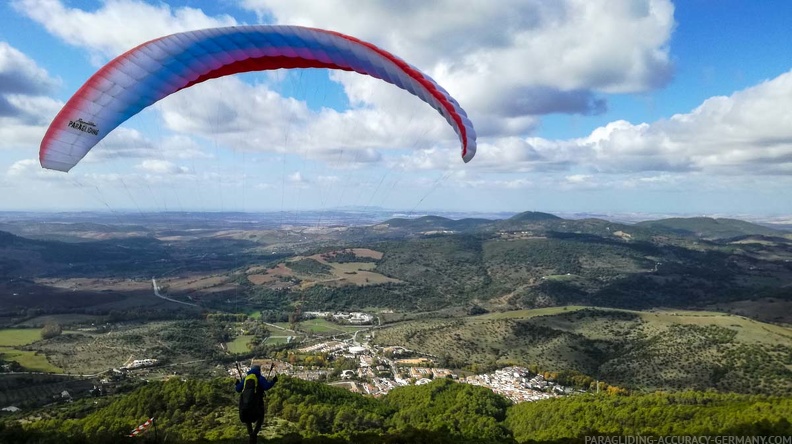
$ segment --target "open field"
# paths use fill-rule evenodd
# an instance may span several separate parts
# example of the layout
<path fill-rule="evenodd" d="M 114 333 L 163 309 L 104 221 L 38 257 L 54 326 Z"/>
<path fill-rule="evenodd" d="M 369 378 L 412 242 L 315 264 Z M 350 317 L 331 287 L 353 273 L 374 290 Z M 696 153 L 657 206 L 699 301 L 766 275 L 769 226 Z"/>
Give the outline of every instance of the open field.
<path fill-rule="evenodd" d="M 306 331 L 314 334 L 325 335 L 341 334 L 352 333 L 365 327 L 349 325 L 341 325 L 319 318 L 301 320 L 299 326 L 299 330 Z M 290 325 L 287 323 L 275 323 L 274 325 L 282 329 L 270 328 L 270 331 L 277 334 L 291 333 L 291 331 L 285 331 L 290 329 Z"/>
<path fill-rule="evenodd" d="M 36 280 L 36 283 L 54 288 L 70 290 L 95 291 L 100 291 L 111 290 L 115 292 L 124 292 L 144 290 L 151 290 L 151 283 L 149 279 L 128 279 L 106 278 L 69 278 L 63 279 L 43 278 Z"/>
<path fill-rule="evenodd" d="M 787 345 L 792 341 L 792 328 L 771 324 L 763 323 L 746 317 L 714 312 L 704 312 L 682 311 L 664 311 L 648 313 L 644 312 L 639 314 L 644 320 L 657 324 L 663 324 L 667 327 L 675 324 L 705 326 L 715 326 L 730 329 L 736 332 L 735 339 L 741 342 L 752 344 Z"/>
<path fill-rule="evenodd" d="M 13 361 L 17 362 L 28 371 L 52 373 L 61 373 L 63 370 L 49 362 L 46 356 L 42 353 L 34 351 L 19 350 L 8 347 L 0 347 L 0 354 L 4 360 Z"/>
<path fill-rule="evenodd" d="M 287 336 L 270 336 L 269 338 L 268 336 L 266 343 L 269 344 L 278 345 L 285 344 L 289 342 Z M 294 339 L 296 338 L 292 337 L 292 341 L 296 340 Z"/>
<path fill-rule="evenodd" d="M 582 306 L 565 306 L 563 307 L 552 307 L 501 312 L 495 312 L 482 315 L 476 316 L 470 318 L 471 321 L 484 321 L 500 319 L 524 319 L 539 316 L 552 315 L 570 311 L 575 311 L 588 307 Z"/>
<path fill-rule="evenodd" d="M 294 288 L 297 281 L 302 290 L 318 284 L 330 286 L 340 286 L 349 285 L 362 286 L 402 282 L 373 271 L 376 266 L 375 262 L 335 262 L 328 259 L 338 252 L 330 252 L 308 256 L 295 256 L 284 262 L 269 268 L 258 266 L 250 267 L 247 271 L 247 280 L 255 285 L 265 285 L 272 288 Z M 384 253 L 368 249 L 359 249 L 344 250 L 353 253 L 356 257 L 380 260 Z M 297 264 L 307 260 L 320 264 L 315 273 L 310 273 L 293 269 L 289 264 Z M 327 271 L 319 271 L 319 267 Z"/>
<path fill-rule="evenodd" d="M 35 328 L 40 328 L 47 324 L 56 323 L 65 326 L 69 326 L 79 324 L 87 324 L 104 322 L 105 316 L 82 314 L 53 314 L 39 316 L 17 323 L 14 327 Z"/>
<path fill-rule="evenodd" d="M 226 346 L 229 352 L 235 354 L 245 353 L 249 351 L 247 346 L 250 341 L 255 336 L 251 335 L 241 335 L 236 337 L 233 341 L 226 343 Z"/>
<path fill-rule="evenodd" d="M 221 275 L 200 275 L 177 277 L 166 277 L 157 279 L 158 285 L 166 289 L 169 294 L 181 294 L 197 292 L 213 292 L 234 290 L 238 286 L 229 282 L 229 278 L 225 274 Z"/>
<path fill-rule="evenodd" d="M 41 340 L 41 329 L 30 328 L 14 329 L 4 329 L 0 330 L 0 347 L 12 347 L 25 345 Z"/>

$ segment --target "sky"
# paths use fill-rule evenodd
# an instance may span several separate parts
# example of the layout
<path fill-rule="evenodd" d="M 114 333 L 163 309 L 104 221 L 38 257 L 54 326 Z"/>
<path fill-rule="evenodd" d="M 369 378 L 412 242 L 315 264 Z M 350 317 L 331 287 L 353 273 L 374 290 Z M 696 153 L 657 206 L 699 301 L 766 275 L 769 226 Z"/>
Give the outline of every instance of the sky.
<path fill-rule="evenodd" d="M 792 112 L 791 3 L 724 0 L 436 0 L 432 1 L 268 0 L 157 1 L 153 0 L 10 0 L 0 3 L 0 211 L 288 211 L 380 207 L 418 214 L 435 211 L 478 212 L 544 211 L 557 214 L 726 216 L 760 220 L 792 221 Z M 461 161 L 459 137 L 441 115 L 417 97 L 385 81 L 354 73 L 323 70 L 282 70 L 240 74 L 204 82 L 165 98 L 118 126 L 69 173 L 43 170 L 37 152 L 47 127 L 64 104 L 91 75 L 115 57 L 140 44 L 165 35 L 204 28 L 282 23 L 328 29 L 360 38 L 398 56 L 434 79 L 458 101 L 476 128 L 478 151 L 469 164 Z"/>

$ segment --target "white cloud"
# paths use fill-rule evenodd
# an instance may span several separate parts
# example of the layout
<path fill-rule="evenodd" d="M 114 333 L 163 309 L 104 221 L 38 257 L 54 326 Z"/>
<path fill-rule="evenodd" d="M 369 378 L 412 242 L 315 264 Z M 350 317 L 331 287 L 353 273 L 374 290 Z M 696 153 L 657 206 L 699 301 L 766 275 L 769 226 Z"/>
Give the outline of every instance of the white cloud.
<path fill-rule="evenodd" d="M 75 46 L 84 48 L 91 52 L 95 63 L 100 64 L 144 42 L 161 36 L 183 31 L 221 26 L 230 26 L 238 24 L 231 16 L 210 17 L 198 9 L 186 7 L 172 8 L 165 3 L 153 4 L 139 0 L 107 0 L 95 11 L 90 12 L 82 9 L 68 7 L 61 0 L 14 0 L 12 4 L 16 10 L 41 24 L 52 34 Z"/>
<path fill-rule="evenodd" d="M 405 108 L 412 111 L 398 112 L 387 106 L 376 109 L 363 106 L 341 111 L 326 108 L 316 111 L 309 109 L 305 102 L 280 96 L 263 84 L 250 85 L 235 77 L 214 80 L 180 92 L 161 101 L 159 105 L 168 129 L 185 134 L 198 134 L 232 148 L 261 152 L 294 153 L 307 159 L 321 160 L 336 167 L 351 166 L 381 162 L 384 149 L 412 149 L 437 143 L 439 134 L 441 143 L 458 147 L 458 142 L 453 131 L 440 116 L 427 106 L 414 107 L 416 100 Z M 396 100 L 394 107 L 406 107 Z"/>
<path fill-rule="evenodd" d="M 41 168 L 37 159 L 24 159 L 15 162 L 9 166 L 5 175 L 13 180 L 38 180 L 47 181 L 62 182 L 67 179 L 64 174 L 50 170 L 46 170 Z"/>
<path fill-rule="evenodd" d="M 7 175 L 11 177 L 23 177 L 29 175 L 35 169 L 33 168 L 39 167 L 38 163 L 33 159 L 25 159 L 14 163 L 9 167 L 7 171 Z"/>
<path fill-rule="evenodd" d="M 25 95 L 42 95 L 51 91 L 58 81 L 50 77 L 46 70 L 39 67 L 34 61 L 18 50 L 14 48 L 6 42 L 0 40 L 0 95 L 12 94 Z M 4 110 L 0 107 L 0 116 Z"/>
<path fill-rule="evenodd" d="M 766 174 L 792 174 L 792 110 L 786 105 L 792 101 L 792 70 L 775 78 L 725 97 L 715 97 L 707 100 L 693 111 L 649 124 L 632 124 L 620 121 L 595 130 L 589 137 L 575 142 L 581 146 L 590 149 L 590 166 L 599 171 L 612 172 L 653 171 L 704 171 L 710 173 L 759 175 Z"/>
<path fill-rule="evenodd" d="M 117 128 L 87 154 L 83 162 L 88 163 L 100 163 L 119 158 L 154 158 L 162 160 L 167 159 L 206 159 L 213 158 L 211 154 L 205 152 L 195 140 L 185 135 L 158 134 L 156 138 L 149 137 L 139 130 L 122 126 Z"/>
<path fill-rule="evenodd" d="M 305 183 L 308 181 L 303 178 L 301 173 L 299 172 L 294 172 L 287 175 L 287 179 L 289 182 L 298 183 Z"/>
<path fill-rule="evenodd" d="M 792 70 L 772 79 L 728 96 L 710 98 L 692 111 L 649 123 L 634 123 L 618 120 L 596 129 L 586 137 L 564 140 L 552 140 L 535 137 L 509 137 L 489 138 L 482 142 L 476 160 L 464 167 L 473 171 L 505 173 L 526 172 L 585 171 L 567 176 L 573 178 L 589 177 L 594 173 L 627 174 L 661 172 L 642 179 L 631 178 L 626 183 L 635 186 L 663 183 L 670 185 L 672 173 L 758 176 L 767 175 L 792 175 L 792 110 L 785 104 L 792 103 Z M 436 169 L 445 167 L 448 153 L 437 150 L 423 150 L 412 156 L 405 156 L 401 164 L 405 169 Z M 608 182 L 599 179 L 596 184 L 603 185 Z"/>
<path fill-rule="evenodd" d="M 170 161 L 162 160 L 154 160 L 150 159 L 142 161 L 139 165 L 136 166 L 137 169 L 147 173 L 171 175 L 176 174 L 184 174 L 189 172 L 188 168 L 182 166 L 178 166 Z"/>
<path fill-rule="evenodd" d="M 577 184 L 582 183 L 589 181 L 592 177 L 591 175 L 577 174 L 576 175 L 572 175 L 566 176 L 566 180 L 571 183 Z"/>
<path fill-rule="evenodd" d="M 44 133 L 44 126 L 55 115 L 62 105 L 58 102 L 45 96 L 60 82 L 51 77 L 30 58 L 6 42 L 0 41 L 0 148 L 24 148 L 37 147 Z"/>
<path fill-rule="evenodd" d="M 517 0 L 504 0 L 494 4 L 487 0 L 467 1 L 462 8 L 456 1 L 411 2 L 409 7 L 384 0 L 362 2 L 293 0 L 288 2 L 273 0 L 246 0 L 243 4 L 264 16 L 273 16 L 278 23 L 325 27 L 374 42 L 427 72 L 459 99 L 462 106 L 474 111 L 476 121 L 480 116 L 493 115 L 513 117 L 554 112 L 599 113 L 605 105 L 595 92 L 618 93 L 644 91 L 664 86 L 670 80 L 672 69 L 667 45 L 674 25 L 672 4 L 668 0 L 618 1 L 568 0 L 552 2 Z"/>

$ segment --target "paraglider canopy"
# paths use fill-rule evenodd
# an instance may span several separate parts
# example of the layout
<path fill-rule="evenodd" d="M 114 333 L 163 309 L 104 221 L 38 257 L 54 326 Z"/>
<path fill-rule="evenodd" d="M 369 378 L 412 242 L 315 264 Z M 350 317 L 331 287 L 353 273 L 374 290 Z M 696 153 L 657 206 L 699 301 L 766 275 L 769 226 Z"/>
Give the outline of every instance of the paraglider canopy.
<path fill-rule="evenodd" d="M 395 85 L 415 95 L 438 111 L 452 127 L 460 139 L 463 161 L 469 162 L 476 153 L 476 133 L 465 112 L 454 99 L 430 77 L 389 52 L 350 36 L 331 31 L 305 27 L 256 25 L 251 26 L 216 28 L 173 34 L 144 43 L 114 59 L 94 74 L 68 101 L 52 122 L 42 141 L 39 155 L 41 167 L 68 172 L 100 141 L 115 128 L 145 108 L 173 93 L 210 79 L 243 72 L 291 68 L 325 68 L 353 71 L 374 77 Z"/>

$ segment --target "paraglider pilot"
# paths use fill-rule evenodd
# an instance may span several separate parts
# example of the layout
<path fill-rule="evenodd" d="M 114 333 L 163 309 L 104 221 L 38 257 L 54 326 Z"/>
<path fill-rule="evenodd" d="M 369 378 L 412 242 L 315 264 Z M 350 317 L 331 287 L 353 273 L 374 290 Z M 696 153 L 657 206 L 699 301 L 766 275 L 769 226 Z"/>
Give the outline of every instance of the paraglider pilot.
<path fill-rule="evenodd" d="M 252 366 L 243 380 L 237 380 L 235 387 L 236 392 L 240 393 L 239 410 L 240 420 L 245 423 L 249 434 L 251 444 L 257 443 L 257 436 L 262 427 L 264 420 L 264 392 L 272 388 L 278 380 L 276 375 L 269 380 L 261 374 L 261 367 L 257 365 Z"/>

